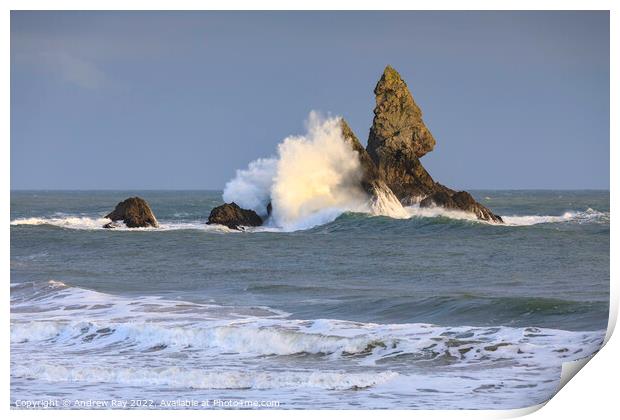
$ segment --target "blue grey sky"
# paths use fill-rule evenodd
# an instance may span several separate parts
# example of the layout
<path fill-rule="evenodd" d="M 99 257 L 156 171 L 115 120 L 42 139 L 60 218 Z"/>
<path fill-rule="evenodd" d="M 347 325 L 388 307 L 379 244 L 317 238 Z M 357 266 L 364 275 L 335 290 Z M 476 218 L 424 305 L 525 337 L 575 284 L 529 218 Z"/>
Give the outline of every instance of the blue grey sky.
<path fill-rule="evenodd" d="M 562 189 L 609 188 L 609 12 L 11 12 L 11 189 L 221 189 L 236 171 L 256 158 L 274 155 L 277 144 L 288 135 L 304 133 L 304 121 L 312 109 L 345 117 L 365 145 L 372 120 L 374 103 L 373 88 L 387 63 L 396 68 L 406 80 L 437 142 L 436 149 L 421 160 L 436 180 L 457 189 L 554 188 Z"/>

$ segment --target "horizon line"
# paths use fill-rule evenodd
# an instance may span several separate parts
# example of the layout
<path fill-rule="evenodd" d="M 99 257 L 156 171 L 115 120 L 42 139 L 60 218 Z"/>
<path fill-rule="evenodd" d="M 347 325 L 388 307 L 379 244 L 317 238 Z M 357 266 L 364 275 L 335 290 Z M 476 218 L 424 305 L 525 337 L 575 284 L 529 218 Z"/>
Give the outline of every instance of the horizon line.
<path fill-rule="evenodd" d="M 189 191 L 222 192 L 224 189 L 204 188 L 120 188 L 116 189 L 114 188 L 11 188 L 9 192 L 32 191 L 103 191 L 113 192 L 146 191 Z M 488 191 L 492 190 L 499 191 L 610 191 L 610 187 L 602 188 L 595 188 L 591 187 L 585 188 L 526 188 L 522 187 L 516 188 L 473 188 L 469 187 L 467 191 Z"/>

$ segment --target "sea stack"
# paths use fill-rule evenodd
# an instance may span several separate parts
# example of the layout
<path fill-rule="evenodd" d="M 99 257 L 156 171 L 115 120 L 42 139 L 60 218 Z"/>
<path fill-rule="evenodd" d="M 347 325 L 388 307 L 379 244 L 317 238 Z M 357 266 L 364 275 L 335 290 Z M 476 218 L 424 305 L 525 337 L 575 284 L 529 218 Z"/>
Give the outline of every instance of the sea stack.
<path fill-rule="evenodd" d="M 464 191 L 457 192 L 435 181 L 422 165 L 419 158 L 432 151 L 436 142 L 430 131 L 423 122 L 421 110 L 415 102 L 407 85 L 396 70 L 388 65 L 375 88 L 376 103 L 373 122 L 369 135 L 367 151 L 377 168 L 379 175 L 404 206 L 419 203 L 421 207 L 437 206 L 474 213 L 478 219 L 502 223 L 502 219 L 474 200 L 470 194 Z"/>
<path fill-rule="evenodd" d="M 255 211 L 241 208 L 234 202 L 230 203 L 226 203 L 214 208 L 211 212 L 208 218 L 207 224 L 218 224 L 226 226 L 231 229 L 239 230 L 243 230 L 243 227 L 253 227 L 262 225 L 263 221 L 261 218 Z"/>
<path fill-rule="evenodd" d="M 114 222 L 119 221 L 123 221 L 127 227 L 131 228 L 146 227 L 158 227 L 159 225 L 155 216 L 147 202 L 143 199 L 139 197 L 131 197 L 117 204 L 114 210 L 104 217 L 112 220 Z M 108 223 L 103 227 L 108 228 L 113 228 L 116 226 L 112 223 Z"/>
<path fill-rule="evenodd" d="M 343 140 L 357 153 L 361 169 L 360 187 L 368 194 L 370 207 L 375 214 L 401 214 L 408 216 L 402 206 L 417 204 L 421 207 L 438 207 L 470 213 L 481 220 L 502 223 L 501 218 L 479 203 L 466 191 L 455 191 L 435 181 L 420 162 L 420 158 L 434 149 L 436 141 L 422 119 L 422 113 L 415 101 L 405 82 L 397 71 L 388 65 L 375 88 L 376 102 L 373 121 L 366 149 L 362 144 L 344 119 L 340 119 L 340 127 Z M 259 226 L 263 224 L 263 220 L 255 211 L 239 207 L 235 202 L 224 204 L 213 209 L 208 219 L 208 224 L 220 224 L 240 231 L 245 226 Z M 270 217 L 272 206 L 269 200 L 266 218 Z"/>

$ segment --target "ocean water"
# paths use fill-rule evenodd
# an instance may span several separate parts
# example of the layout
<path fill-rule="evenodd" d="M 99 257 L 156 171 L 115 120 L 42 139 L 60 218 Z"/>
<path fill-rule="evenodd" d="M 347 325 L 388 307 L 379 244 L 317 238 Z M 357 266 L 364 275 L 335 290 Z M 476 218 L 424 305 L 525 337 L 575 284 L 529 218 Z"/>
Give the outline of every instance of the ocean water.
<path fill-rule="evenodd" d="M 143 408 L 166 408 L 165 403 L 182 399 L 213 400 L 277 401 L 280 408 L 504 409 L 525 407 L 548 400 L 557 389 L 562 363 L 591 355 L 601 347 L 607 325 L 609 297 L 609 191 L 473 191 L 474 196 L 506 220 L 506 226 L 474 221 L 467 215 L 435 209 L 406 208 L 407 217 L 395 218 L 327 209 L 286 228 L 270 225 L 241 232 L 204 224 L 211 208 L 223 202 L 219 191 L 12 191 L 11 202 L 11 404 L 26 400 L 63 399 L 140 400 Z M 135 194 L 147 199 L 161 224 L 161 228 L 103 230 L 104 216 L 121 200 Z"/>

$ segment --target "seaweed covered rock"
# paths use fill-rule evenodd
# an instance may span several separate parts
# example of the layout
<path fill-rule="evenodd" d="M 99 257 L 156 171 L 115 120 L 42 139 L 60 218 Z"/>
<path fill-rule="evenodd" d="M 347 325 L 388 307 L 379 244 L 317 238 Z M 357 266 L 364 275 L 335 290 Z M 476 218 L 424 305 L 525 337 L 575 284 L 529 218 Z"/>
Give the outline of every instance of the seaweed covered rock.
<path fill-rule="evenodd" d="M 155 216 L 147 202 L 143 199 L 139 197 L 131 197 L 117 204 L 114 210 L 105 217 L 115 222 L 118 221 L 123 221 L 127 227 L 131 228 L 146 227 L 158 227 L 159 225 Z M 114 223 L 108 223 L 103 227 L 110 228 L 115 227 Z"/>
<path fill-rule="evenodd" d="M 218 224 L 226 226 L 231 229 L 241 230 L 243 226 L 259 226 L 263 224 L 263 220 L 261 218 L 255 211 L 241 208 L 234 202 L 230 203 L 226 203 L 214 208 L 211 212 L 208 218 L 207 224 Z"/>

